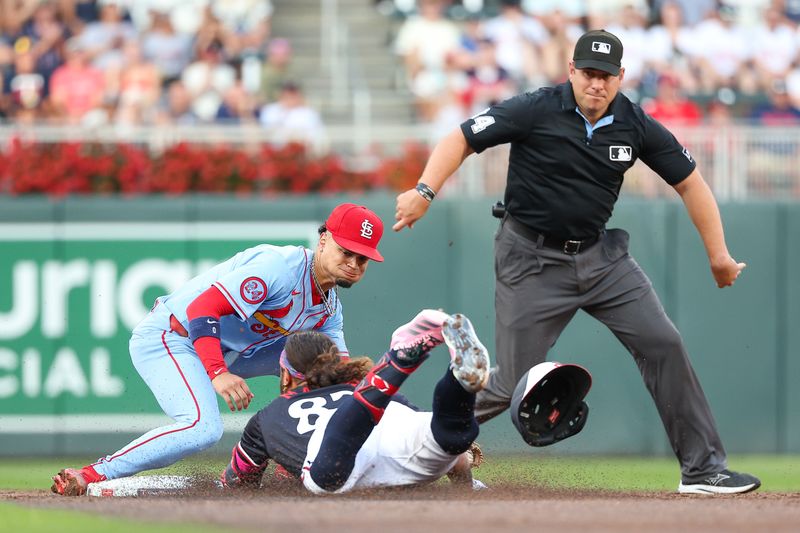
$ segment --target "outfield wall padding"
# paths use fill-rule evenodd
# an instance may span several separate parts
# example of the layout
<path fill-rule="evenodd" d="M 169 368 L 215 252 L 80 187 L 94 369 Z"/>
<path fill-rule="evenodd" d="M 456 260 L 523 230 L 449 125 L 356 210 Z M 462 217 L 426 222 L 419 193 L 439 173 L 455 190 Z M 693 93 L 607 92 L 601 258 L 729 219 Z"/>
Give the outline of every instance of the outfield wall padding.
<path fill-rule="evenodd" d="M 114 426 L 106 433 L 93 428 L 90 438 L 73 429 L 63 435 L 59 416 L 70 416 L 76 427 L 124 413 L 133 423 L 159 414 L 157 405 L 131 366 L 127 352 L 127 339 L 134 313 L 117 309 L 128 295 L 115 293 L 113 302 L 91 292 L 97 287 L 129 287 L 136 272 L 151 272 L 139 260 L 165 261 L 177 277 L 259 241 L 252 229 L 291 227 L 275 243 L 309 243 L 310 233 L 341 200 L 363 202 L 382 216 L 387 228 L 380 248 L 387 261 L 371 264 L 361 284 L 339 292 L 345 307 L 345 330 L 351 353 L 380 356 L 393 330 L 425 306 L 466 313 L 491 351 L 494 343 L 493 238 L 498 222 L 489 215 L 494 199 L 437 198 L 426 217 L 411 230 L 393 233 L 394 194 L 365 195 L 258 199 L 208 196 L 171 198 L 4 198 L 0 200 L 0 315 L 9 327 L 0 340 L 0 455 L 99 453 L 121 444 L 137 432 Z M 716 288 L 700 238 L 679 201 L 620 201 L 608 227 L 622 227 L 631 234 L 630 251 L 651 279 L 667 311 L 682 334 L 729 453 L 799 453 L 800 449 L 800 282 L 796 273 L 800 258 L 800 203 L 750 203 L 721 205 L 732 256 L 749 264 L 733 288 Z M 595 381 L 587 400 L 592 410 L 583 433 L 554 447 L 530 453 L 671 454 L 661 423 L 630 355 L 602 325 L 580 312 L 551 351 L 550 360 L 579 363 L 590 369 Z M 403 391 L 422 407 L 429 407 L 433 384 L 446 369 L 447 353 L 439 348 L 423 370 L 409 379 Z M 506 414 L 482 426 L 479 441 L 491 451 L 526 450 Z M 77 226 L 102 232 L 127 225 L 146 232 L 132 240 L 115 242 L 113 235 L 100 238 L 64 237 Z M 14 291 L 13 273 L 35 276 L 33 295 Z M 255 383 L 261 402 L 275 393 L 277 380 L 263 377 Z M 228 234 L 199 235 L 197 222 L 223 222 Z M 150 242 L 154 223 L 178 232 L 178 238 Z M 133 309 L 144 309 L 164 287 L 147 286 Z M 36 302 L 36 322 L 26 330 L 22 297 Z M 58 380 L 65 371 L 87 381 L 78 388 Z M 119 314 L 111 323 L 96 315 L 105 311 Z M 180 283 L 161 272 L 161 284 Z M 236 439 L 232 429 L 222 447 Z"/>

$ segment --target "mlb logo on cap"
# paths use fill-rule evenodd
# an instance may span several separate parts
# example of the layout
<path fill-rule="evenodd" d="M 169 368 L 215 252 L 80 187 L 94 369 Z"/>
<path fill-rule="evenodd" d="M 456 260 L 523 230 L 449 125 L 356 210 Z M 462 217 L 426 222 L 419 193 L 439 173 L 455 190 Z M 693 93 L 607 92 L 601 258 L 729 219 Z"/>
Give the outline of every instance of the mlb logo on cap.
<path fill-rule="evenodd" d="M 574 66 L 578 69 L 594 69 L 606 72 L 614 76 L 618 76 L 620 71 L 623 48 L 621 41 L 614 35 L 604 30 L 594 30 L 586 33 L 579 38 L 576 44 L 573 56 Z"/>
<path fill-rule="evenodd" d="M 338 206 L 332 211 L 325 224 L 333 239 L 338 245 L 347 250 L 379 262 L 383 262 L 383 257 L 377 249 L 378 244 L 383 234 L 383 222 L 375 213 L 363 206 L 347 203 Z"/>

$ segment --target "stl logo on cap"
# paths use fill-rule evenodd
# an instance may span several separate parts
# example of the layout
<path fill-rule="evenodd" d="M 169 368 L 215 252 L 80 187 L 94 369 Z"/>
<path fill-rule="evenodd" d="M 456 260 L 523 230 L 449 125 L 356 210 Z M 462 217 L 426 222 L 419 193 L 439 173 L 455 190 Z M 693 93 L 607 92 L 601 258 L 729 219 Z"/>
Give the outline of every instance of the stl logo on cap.
<path fill-rule="evenodd" d="M 332 212 L 325 224 L 333 239 L 338 245 L 347 250 L 379 262 L 383 262 L 383 257 L 377 249 L 378 244 L 383 234 L 383 222 L 377 215 L 366 207 L 350 203 L 338 205 Z"/>
<path fill-rule="evenodd" d="M 368 239 L 371 239 L 373 234 L 373 224 L 368 221 L 370 220 L 366 219 L 361 223 L 361 236 Z"/>

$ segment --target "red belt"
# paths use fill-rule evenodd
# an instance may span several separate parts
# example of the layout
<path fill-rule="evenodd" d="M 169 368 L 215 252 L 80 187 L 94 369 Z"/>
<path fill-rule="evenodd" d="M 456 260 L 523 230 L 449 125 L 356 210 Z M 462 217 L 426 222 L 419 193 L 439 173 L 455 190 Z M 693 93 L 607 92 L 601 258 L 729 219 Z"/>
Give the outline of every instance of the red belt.
<path fill-rule="evenodd" d="M 174 315 L 170 315 L 170 327 L 172 331 L 183 337 L 188 337 L 188 333 L 184 326 L 180 322 Z"/>

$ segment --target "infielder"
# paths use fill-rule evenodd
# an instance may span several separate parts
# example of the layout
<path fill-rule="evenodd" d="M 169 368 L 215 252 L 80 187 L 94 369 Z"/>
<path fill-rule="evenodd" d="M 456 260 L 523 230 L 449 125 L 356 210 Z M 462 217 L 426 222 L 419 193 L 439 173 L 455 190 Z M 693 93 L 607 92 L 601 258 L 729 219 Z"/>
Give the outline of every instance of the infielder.
<path fill-rule="evenodd" d="M 316 332 L 306 332 L 293 336 L 287 343 L 281 358 L 281 382 L 284 393 L 250 419 L 221 478 L 226 487 L 258 486 L 269 459 L 283 467 L 313 493 L 339 493 L 361 488 L 410 485 L 434 481 L 451 471 L 471 447 L 478 433 L 478 424 L 474 417 L 475 393 L 484 387 L 489 370 L 488 353 L 476 336 L 469 320 L 461 315 L 448 315 L 440 311 L 423 310 L 410 322 L 394 331 L 389 351 L 372 367 L 369 358 L 342 360 L 335 343 Z M 450 366 L 434 388 L 432 412 L 417 411 L 396 393 L 401 385 L 427 358 L 430 350 L 445 340 L 451 353 Z"/>
<path fill-rule="evenodd" d="M 362 279 L 370 260 L 383 261 L 377 247 L 383 233 L 383 224 L 380 218 L 366 207 L 352 204 L 343 204 L 336 207 L 319 230 L 319 240 L 315 251 L 297 246 L 260 245 L 243 251 L 196 277 L 170 295 L 159 297 L 149 315 L 134 329 L 130 342 L 130 352 L 133 364 L 155 396 L 164 412 L 174 420 L 174 424 L 154 429 L 116 452 L 80 469 L 63 469 L 53 479 L 52 492 L 72 496 L 84 494 L 88 483 L 129 476 L 145 470 L 161 468 L 214 445 L 222 437 L 223 427 L 215 392 L 225 400 L 231 411 L 246 409 L 253 396 L 244 378 L 279 374 L 279 356 L 288 336 L 300 331 L 317 330 L 330 337 L 341 353 L 347 353 L 343 332 L 343 317 L 336 287 L 348 288 Z"/>
<path fill-rule="evenodd" d="M 758 478 L 728 470 L 725 452 L 709 406 L 687 354 L 681 336 L 665 312 L 647 276 L 628 253 L 628 234 L 621 229 L 604 229 L 619 194 L 624 174 L 639 158 L 677 190 L 704 243 L 715 282 L 720 288 L 732 285 L 746 265 L 735 261 L 728 251 L 718 207 L 692 156 L 664 127 L 618 91 L 625 72 L 621 65 L 623 46 L 617 37 L 603 30 L 586 32 L 576 43 L 567 83 L 516 96 L 492 107 L 464 122 L 435 147 L 416 188 L 398 195 L 395 230 L 410 227 L 425 214 L 436 193 L 469 155 L 506 142 L 511 144 L 505 200 L 506 212 L 495 239 L 496 366 L 484 391 L 477 397 L 478 420 L 486 420 L 505 410 L 522 373 L 541 362 L 579 308 L 605 324 L 632 354 L 656 405 L 681 468 L 680 492 L 706 494 L 747 492 L 760 486 Z"/>

